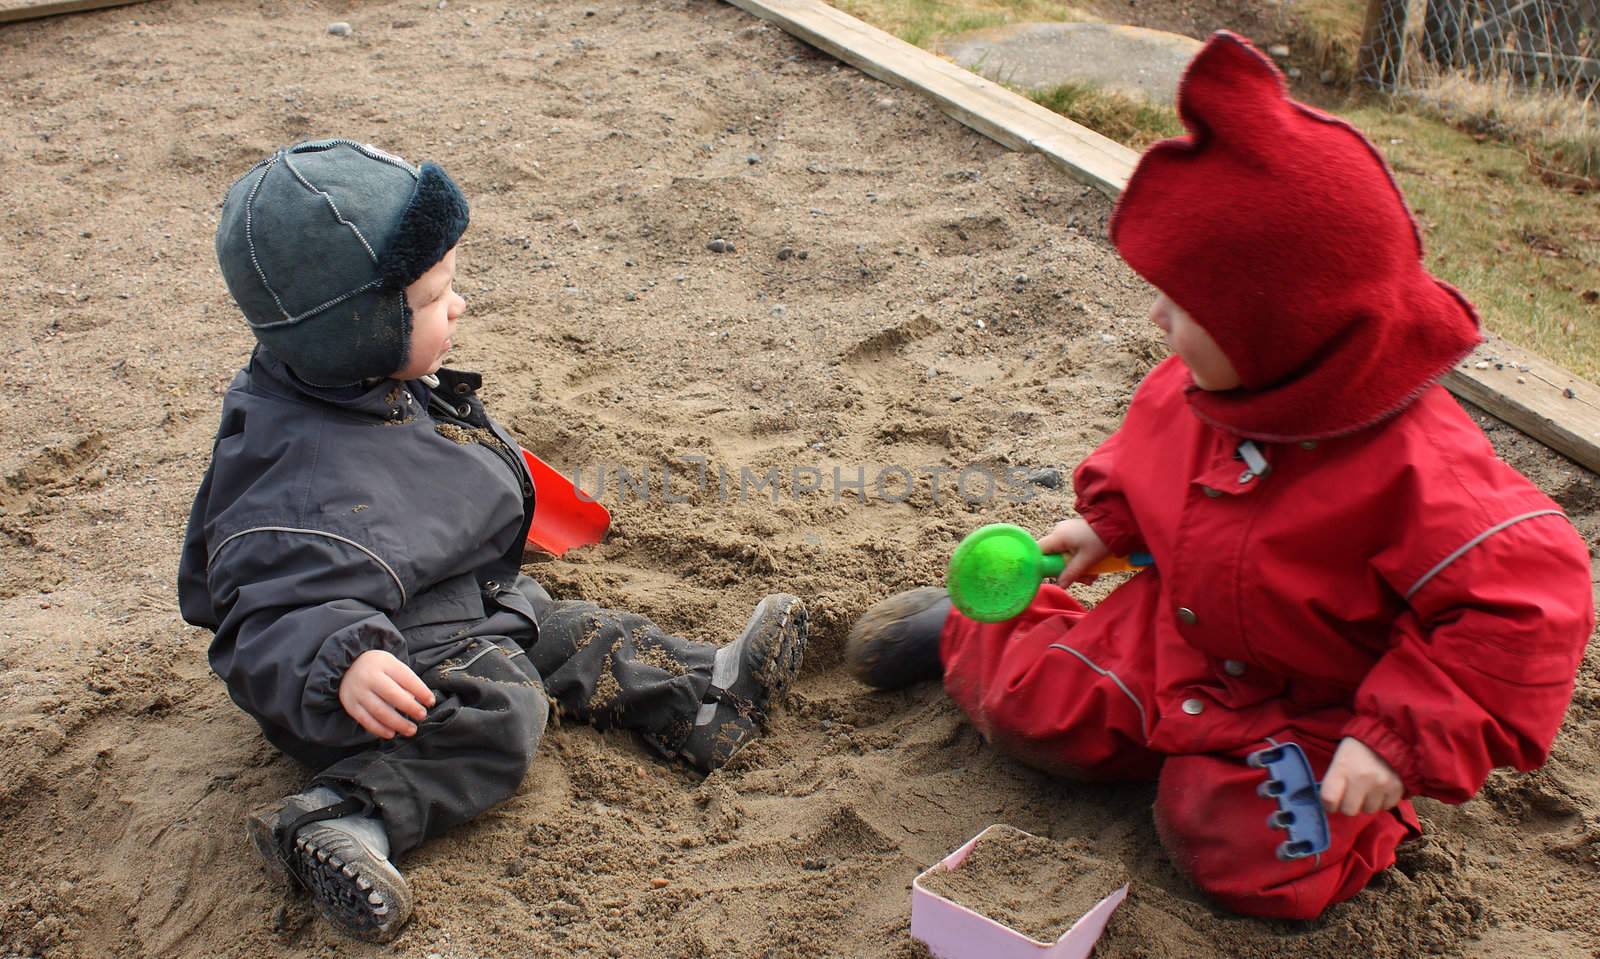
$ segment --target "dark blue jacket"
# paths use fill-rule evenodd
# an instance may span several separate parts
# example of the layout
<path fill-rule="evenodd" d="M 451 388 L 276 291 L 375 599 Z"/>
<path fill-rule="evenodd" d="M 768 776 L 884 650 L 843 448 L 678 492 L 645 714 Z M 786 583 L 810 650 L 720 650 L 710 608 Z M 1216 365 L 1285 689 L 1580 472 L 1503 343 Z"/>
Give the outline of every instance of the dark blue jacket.
<path fill-rule="evenodd" d="M 474 374 L 440 369 L 436 388 L 420 380 L 332 390 L 307 385 L 270 353 L 260 347 L 229 387 L 211 462 L 193 504 L 179 569 L 179 606 L 186 621 L 215 631 L 208 658 L 236 702 L 254 717 L 310 742 L 339 748 L 372 741 L 338 704 L 337 684 L 354 659 L 366 650 L 386 649 L 420 673 L 447 657 L 467 628 L 485 618 L 487 601 L 525 616 L 533 639 L 535 612 L 527 594 L 516 587 L 534 491 L 517 443 L 487 416 L 476 394 L 482 378 Z"/>

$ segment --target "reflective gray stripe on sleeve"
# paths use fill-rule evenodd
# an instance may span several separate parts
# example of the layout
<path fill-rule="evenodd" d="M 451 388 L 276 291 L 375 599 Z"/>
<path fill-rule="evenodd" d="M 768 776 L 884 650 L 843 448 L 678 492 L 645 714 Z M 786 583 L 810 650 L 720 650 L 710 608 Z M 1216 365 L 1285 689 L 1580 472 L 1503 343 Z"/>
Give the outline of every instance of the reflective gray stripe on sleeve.
<path fill-rule="evenodd" d="M 1112 680 L 1117 686 L 1133 703 L 1140 713 L 1143 732 L 1148 740 L 1150 732 L 1147 713 L 1144 706 L 1121 679 L 1112 672 L 1099 666 L 1082 653 L 1068 646 L 1061 644 L 1051 644 L 1049 648 L 1062 650 L 1070 653 L 1076 657 L 1095 672 Z"/>
<path fill-rule="evenodd" d="M 439 669 L 440 675 L 456 672 L 468 668 L 489 653 L 499 651 L 507 655 L 508 659 L 517 655 L 523 655 L 525 651 L 519 648 L 514 652 L 508 652 L 497 644 L 490 643 L 487 647 L 479 651 L 464 662 Z"/>
<path fill-rule="evenodd" d="M 370 549 L 348 538 L 320 530 L 274 526 L 264 526 L 239 531 L 227 537 L 208 556 L 207 566 L 208 570 L 216 555 L 230 542 L 249 533 L 262 532 L 282 532 L 295 533 L 325 537 L 348 545 L 362 552 L 378 564 L 390 575 L 399 591 L 401 599 L 400 605 L 404 606 L 408 600 L 407 592 L 400 578 L 391 566 Z"/>
<path fill-rule="evenodd" d="M 1413 596 L 1435 576 L 1467 552 L 1494 534 L 1522 521 L 1540 516 L 1551 515 L 1565 516 L 1560 509 L 1546 509 L 1531 512 L 1508 519 L 1485 530 L 1458 548 L 1421 576 L 1405 593 L 1405 599 L 1409 601 Z"/>

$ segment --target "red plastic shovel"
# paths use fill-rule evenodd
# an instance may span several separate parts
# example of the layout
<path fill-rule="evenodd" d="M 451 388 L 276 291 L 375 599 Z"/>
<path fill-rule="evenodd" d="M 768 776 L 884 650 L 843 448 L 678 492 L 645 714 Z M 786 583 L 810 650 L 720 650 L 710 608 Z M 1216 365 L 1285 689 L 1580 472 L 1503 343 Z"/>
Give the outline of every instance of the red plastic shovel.
<path fill-rule="evenodd" d="M 535 507 L 527 537 L 528 543 L 555 556 L 560 556 L 569 549 L 599 543 L 608 532 L 610 521 L 609 512 L 602 504 L 582 494 L 571 480 L 524 448 L 522 454 L 531 475 L 535 490 Z"/>

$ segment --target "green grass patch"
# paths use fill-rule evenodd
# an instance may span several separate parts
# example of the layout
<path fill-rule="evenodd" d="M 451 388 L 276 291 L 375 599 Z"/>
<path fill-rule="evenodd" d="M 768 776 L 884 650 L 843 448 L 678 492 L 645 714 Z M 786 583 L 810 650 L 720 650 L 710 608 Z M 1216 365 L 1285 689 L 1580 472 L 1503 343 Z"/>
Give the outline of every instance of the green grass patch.
<path fill-rule="evenodd" d="M 1482 141 L 1427 115 L 1395 112 L 1374 103 L 1347 110 L 1346 117 L 1379 145 L 1395 170 L 1399 183 L 1422 226 L 1428 266 L 1437 275 L 1461 289 L 1478 308 L 1486 328 L 1592 381 L 1600 380 L 1600 258 L 1600 193 L 1571 193 L 1530 181 L 1527 156 L 1514 146 L 1490 140 Z"/>
<path fill-rule="evenodd" d="M 1070 83 L 1042 91 L 1029 91 L 1025 94 L 1043 106 L 1107 137 L 1136 149 L 1141 149 L 1158 140 L 1182 134 L 1184 130 L 1174 107 L 1159 105 L 1088 84 Z"/>
<path fill-rule="evenodd" d="M 940 37 L 1016 22 L 1066 22 L 1093 21 L 1097 19 L 1083 8 L 1057 0 L 831 0 L 833 6 L 919 47 L 931 48 Z"/>

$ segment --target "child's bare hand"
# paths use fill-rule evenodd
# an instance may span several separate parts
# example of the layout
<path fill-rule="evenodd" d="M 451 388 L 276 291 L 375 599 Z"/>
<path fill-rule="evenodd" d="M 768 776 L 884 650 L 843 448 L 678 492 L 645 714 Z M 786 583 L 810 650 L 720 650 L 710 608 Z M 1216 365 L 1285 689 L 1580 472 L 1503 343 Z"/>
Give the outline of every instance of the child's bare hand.
<path fill-rule="evenodd" d="M 1045 554 L 1071 554 L 1063 572 L 1058 578 L 1058 583 L 1064 587 L 1078 581 L 1093 582 L 1096 577 L 1086 572 L 1110 554 L 1110 550 L 1084 519 L 1072 518 L 1058 523 L 1049 533 L 1038 539 L 1038 545 Z"/>
<path fill-rule="evenodd" d="M 1325 810 L 1346 815 L 1368 814 L 1394 808 L 1403 798 L 1404 789 L 1401 780 L 1385 760 L 1357 739 L 1345 737 L 1340 743 L 1322 783 L 1321 795 Z"/>
<path fill-rule="evenodd" d="M 421 722 L 426 716 L 427 708 L 435 704 L 436 698 L 410 667 L 385 650 L 368 650 L 357 657 L 341 679 L 338 692 L 340 704 L 361 727 L 378 738 L 388 740 L 397 735 L 411 737 L 418 730 L 413 720 Z"/>

